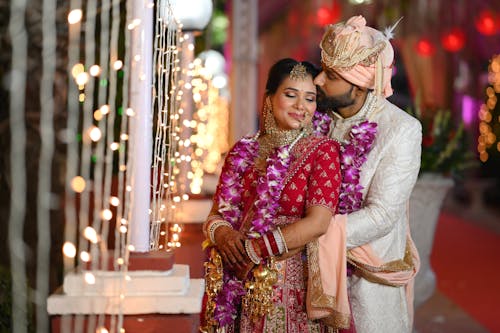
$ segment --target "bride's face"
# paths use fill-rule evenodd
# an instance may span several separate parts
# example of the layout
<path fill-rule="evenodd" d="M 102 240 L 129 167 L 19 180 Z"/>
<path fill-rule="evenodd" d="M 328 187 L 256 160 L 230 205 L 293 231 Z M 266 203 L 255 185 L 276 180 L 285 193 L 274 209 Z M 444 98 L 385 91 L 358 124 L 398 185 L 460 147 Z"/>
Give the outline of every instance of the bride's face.
<path fill-rule="evenodd" d="M 274 117 L 278 128 L 285 130 L 298 129 L 303 127 L 311 123 L 313 114 L 316 109 L 316 86 L 314 85 L 312 76 L 308 75 L 305 79 L 292 79 L 289 77 L 284 80 L 278 88 L 276 92 L 271 98 Z"/>

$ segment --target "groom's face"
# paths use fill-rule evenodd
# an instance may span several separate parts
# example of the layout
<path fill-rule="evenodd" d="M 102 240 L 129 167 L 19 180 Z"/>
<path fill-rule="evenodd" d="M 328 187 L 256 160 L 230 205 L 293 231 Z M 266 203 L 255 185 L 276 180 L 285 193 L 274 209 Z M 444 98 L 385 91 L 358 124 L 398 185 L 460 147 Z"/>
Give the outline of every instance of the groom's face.
<path fill-rule="evenodd" d="M 332 111 L 336 111 L 337 109 L 347 107 L 353 105 L 355 101 L 353 91 L 355 86 L 341 77 L 338 73 L 330 69 L 323 65 L 323 71 L 315 77 L 314 82 L 318 87 L 317 109 L 321 112 Z"/>

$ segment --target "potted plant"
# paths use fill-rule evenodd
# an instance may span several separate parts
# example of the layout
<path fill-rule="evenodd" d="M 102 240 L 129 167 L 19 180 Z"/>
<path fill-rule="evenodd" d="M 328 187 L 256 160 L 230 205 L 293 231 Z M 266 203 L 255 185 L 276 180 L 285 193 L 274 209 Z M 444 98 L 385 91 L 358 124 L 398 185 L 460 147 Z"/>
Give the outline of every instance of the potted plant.
<path fill-rule="evenodd" d="M 421 164 L 419 176 L 410 198 L 410 226 L 415 243 L 421 257 L 421 266 L 415 282 L 415 307 L 421 304 L 434 294 L 436 282 L 435 275 L 430 265 L 430 257 L 433 245 L 434 235 L 442 204 L 447 193 L 454 183 L 454 179 L 462 178 L 465 170 L 474 164 L 474 155 L 468 149 L 463 123 L 453 121 L 450 110 L 421 110 L 418 104 L 414 109 L 407 109 L 408 113 L 419 119 L 422 125 L 422 145 Z"/>

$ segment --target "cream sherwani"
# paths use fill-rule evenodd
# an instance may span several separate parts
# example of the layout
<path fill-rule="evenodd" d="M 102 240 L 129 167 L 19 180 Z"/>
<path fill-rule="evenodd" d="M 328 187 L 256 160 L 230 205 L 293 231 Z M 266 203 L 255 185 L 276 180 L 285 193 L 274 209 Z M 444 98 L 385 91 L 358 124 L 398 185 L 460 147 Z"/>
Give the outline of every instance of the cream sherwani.
<path fill-rule="evenodd" d="M 421 126 L 419 121 L 383 98 L 376 98 L 370 93 L 362 109 L 354 116 L 345 119 L 334 113 L 329 135 L 342 143 L 346 140 L 351 127 L 367 119 L 378 124 L 375 142 L 366 162 L 362 167 L 360 183 L 364 188 L 363 193 L 364 200 L 362 209 L 347 216 L 347 249 L 370 243 L 373 252 L 385 262 L 402 259 L 405 252 L 407 229 L 407 204 L 419 172 L 421 151 Z M 349 295 L 357 333 L 403 333 L 412 331 L 411 315 L 409 316 L 404 287 L 392 287 L 370 282 L 353 274 L 349 279 Z"/>

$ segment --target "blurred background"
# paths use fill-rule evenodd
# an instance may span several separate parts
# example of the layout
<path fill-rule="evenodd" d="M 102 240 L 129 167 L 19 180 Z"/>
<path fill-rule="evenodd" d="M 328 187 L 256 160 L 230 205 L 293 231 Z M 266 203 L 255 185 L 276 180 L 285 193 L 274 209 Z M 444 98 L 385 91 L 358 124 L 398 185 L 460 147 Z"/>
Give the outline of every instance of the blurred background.
<path fill-rule="evenodd" d="M 194 67 L 201 64 L 211 75 L 203 79 L 216 89 L 216 99 L 205 103 L 195 92 L 190 94 L 193 119 L 188 124 L 196 136 L 205 131 L 196 126 L 196 121 L 216 124 L 207 145 L 197 144 L 203 150 L 202 171 L 184 171 L 190 180 L 183 193 L 192 201 L 211 200 L 224 152 L 241 136 L 255 131 L 268 68 L 279 58 L 290 57 L 320 65 L 319 43 L 326 25 L 345 20 L 354 15 L 363 15 L 370 26 L 383 30 L 402 18 L 394 32 L 395 59 L 392 83 L 395 93 L 389 100 L 421 120 L 424 132 L 421 176 L 449 180 L 438 201 L 434 224 L 414 227 L 430 232 L 415 231 L 425 238 L 424 256 L 433 269 L 430 292 L 417 306 L 416 328 L 420 332 L 500 332 L 499 305 L 500 288 L 496 286 L 500 271 L 496 266 L 500 254 L 500 105 L 497 100 L 500 95 L 500 2 L 495 0 L 235 0 L 212 0 L 208 25 L 186 31 Z M 45 307 L 45 296 L 53 292 L 62 284 L 65 271 L 61 249 L 67 237 L 65 215 L 68 159 L 72 158 L 64 132 L 68 122 L 68 100 L 74 97 L 69 86 L 72 64 L 68 51 L 71 38 L 68 26 L 68 13 L 76 5 L 74 1 L 54 1 L 54 54 L 44 55 L 44 1 L 26 1 L 18 26 L 12 22 L 15 4 L 0 0 L 0 251 L 0 260 L 0 332 L 11 330 L 12 269 L 13 261 L 18 254 L 25 269 L 29 308 Z M 49 56 L 54 62 L 53 101 L 51 125 L 54 139 L 53 153 L 47 172 L 51 176 L 47 194 L 39 191 L 41 147 L 44 128 L 40 92 L 43 88 L 42 60 Z M 11 103 L 14 94 L 11 84 L 19 74 L 12 65 L 16 57 L 26 57 L 26 72 L 24 109 L 12 110 Z M 20 183 L 13 180 L 13 158 L 21 153 L 25 158 L 22 183 L 25 189 L 21 195 L 27 204 L 21 215 L 15 215 L 17 196 L 12 196 Z M 50 222 L 46 230 L 40 230 L 40 211 L 36 201 L 46 195 Z M 48 250 L 47 280 L 40 280 L 37 253 L 41 247 Z M 22 237 L 16 248 L 19 252 L 13 256 L 9 237 L 15 217 L 18 221 Z M 165 248 L 178 247 L 183 258 L 182 251 L 198 251 L 196 247 L 183 247 L 180 240 L 165 239 Z M 21 34 L 29 46 L 24 53 L 14 53 L 13 40 Z M 216 119 L 205 120 L 198 111 L 209 105 L 218 111 Z M 109 9 L 109 1 L 96 1 L 96 16 Z M 127 11 L 126 1 L 117 1 L 116 5 L 123 21 Z M 122 84 L 128 68 L 117 69 L 117 85 Z M 49 232 L 49 244 L 40 244 L 41 232 Z M 201 261 L 193 271 L 201 277 Z M 125 52 L 126 46 L 123 42 L 116 52 Z M 423 190 L 435 188 L 423 182 Z M 17 127 L 18 116 L 22 119 L 23 127 Z M 29 328 L 34 331 L 35 323 L 30 321 Z M 77 57 L 86 58 L 82 50 Z M 187 233 L 185 243 L 192 242 Z M 35 317 L 33 309 L 27 317 Z M 84 129 L 79 128 L 81 141 Z"/>

